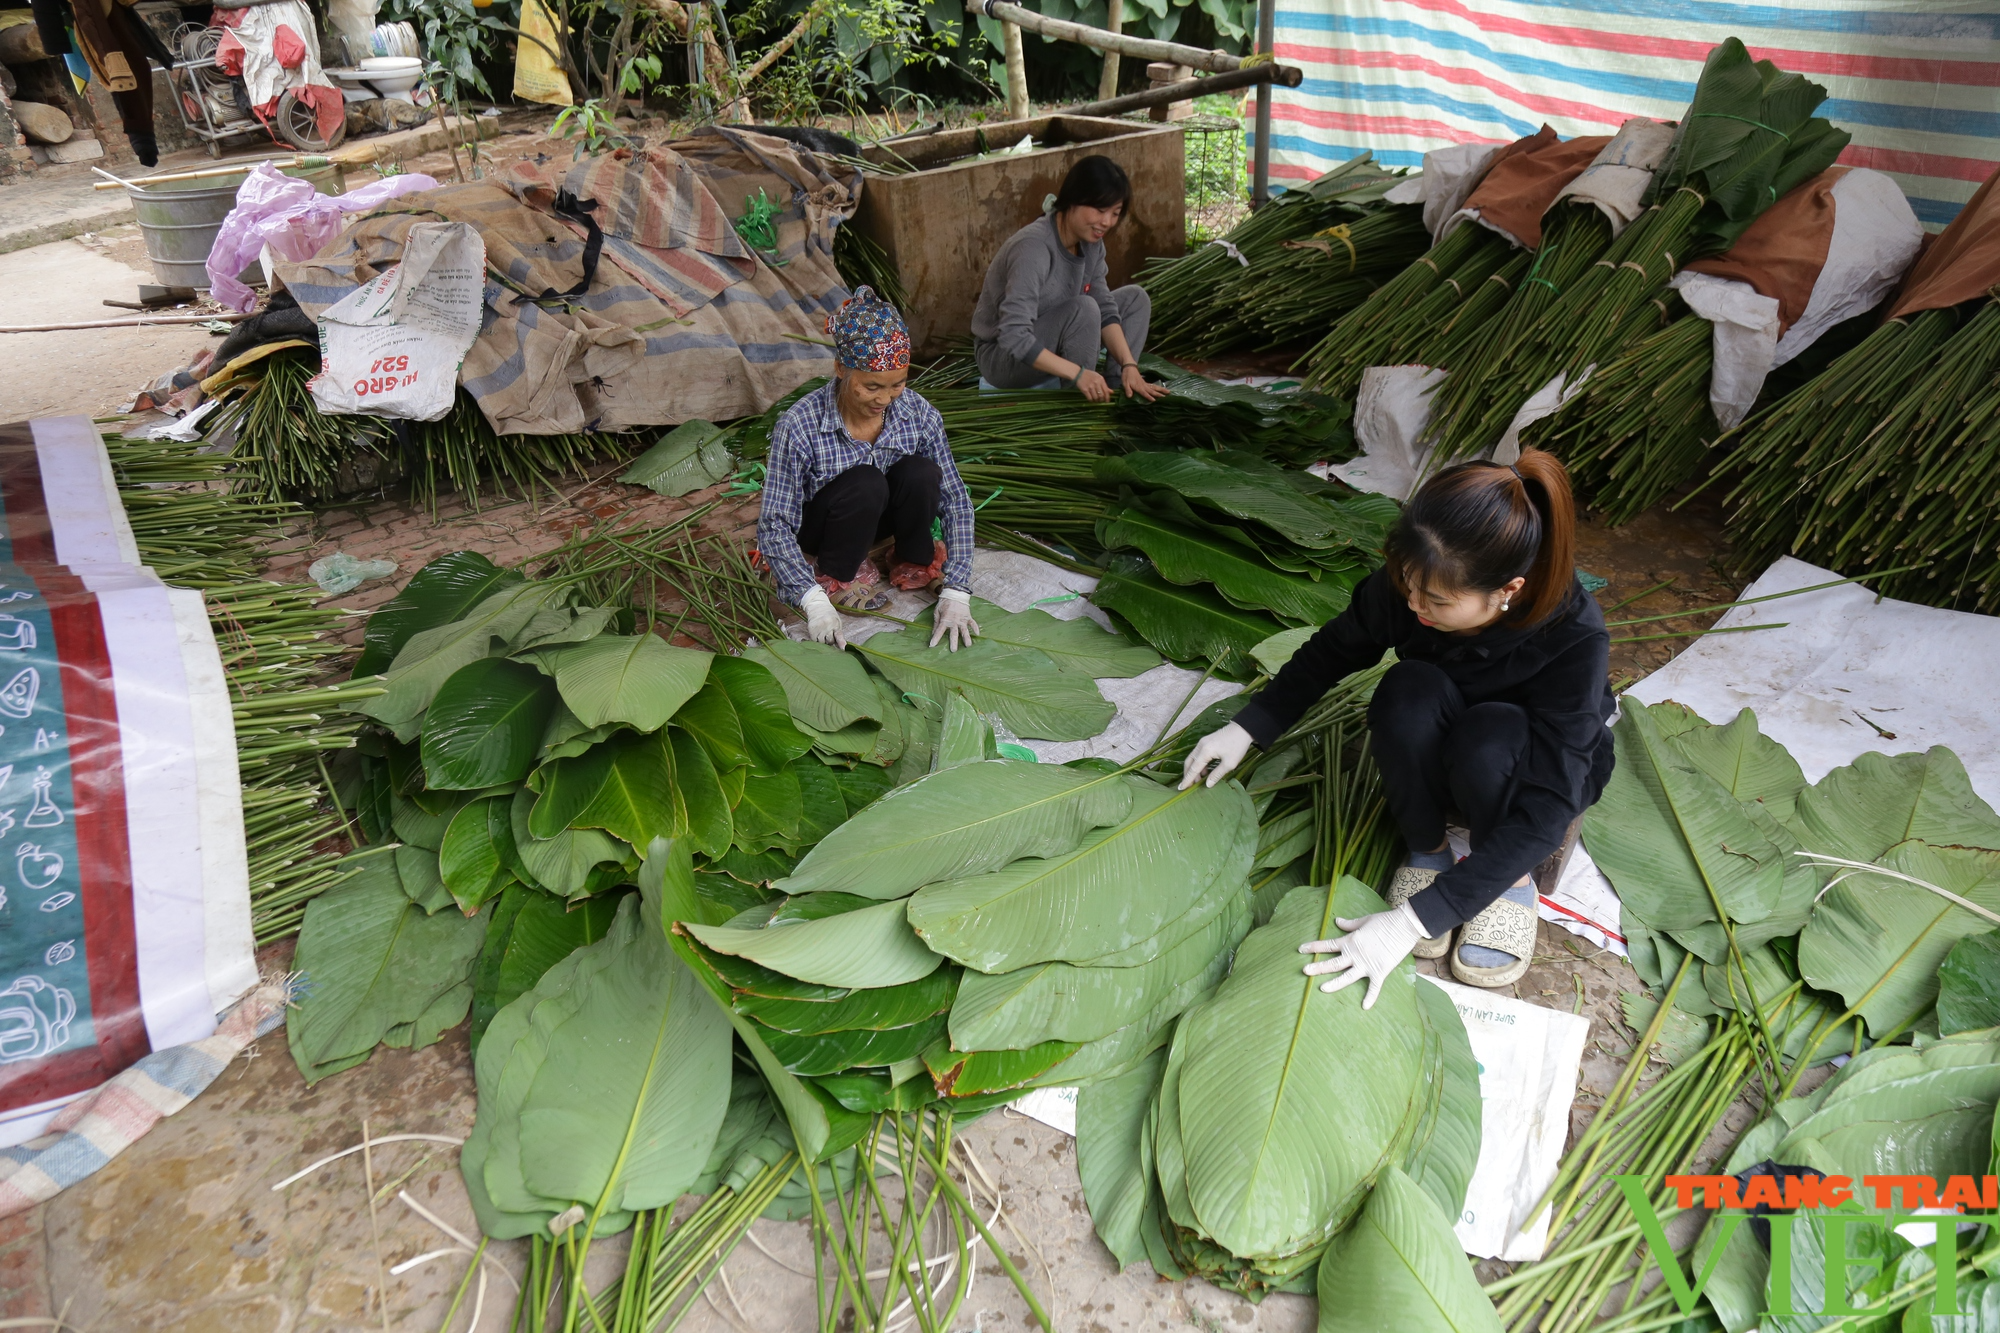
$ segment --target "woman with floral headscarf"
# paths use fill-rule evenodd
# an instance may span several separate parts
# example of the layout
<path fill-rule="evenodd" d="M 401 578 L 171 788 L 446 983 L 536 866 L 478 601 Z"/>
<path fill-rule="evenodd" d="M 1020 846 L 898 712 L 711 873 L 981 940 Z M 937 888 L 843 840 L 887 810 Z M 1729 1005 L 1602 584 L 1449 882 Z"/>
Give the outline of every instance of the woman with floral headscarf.
<path fill-rule="evenodd" d="M 899 313 L 863 285 L 827 319 L 836 359 L 835 379 L 788 408 L 773 430 L 758 528 L 759 550 L 775 575 L 781 596 L 804 612 L 812 639 L 845 648 L 839 607 L 872 610 L 888 598 L 870 549 L 885 538 L 893 538 L 893 560 L 886 582 L 901 590 L 939 589 L 931 644 L 944 640 L 953 652 L 979 632 L 968 607 L 974 519 L 971 501 L 953 463 L 939 412 L 919 395 L 907 391 L 911 343 Z M 941 522 L 943 541 L 933 535 Z"/>

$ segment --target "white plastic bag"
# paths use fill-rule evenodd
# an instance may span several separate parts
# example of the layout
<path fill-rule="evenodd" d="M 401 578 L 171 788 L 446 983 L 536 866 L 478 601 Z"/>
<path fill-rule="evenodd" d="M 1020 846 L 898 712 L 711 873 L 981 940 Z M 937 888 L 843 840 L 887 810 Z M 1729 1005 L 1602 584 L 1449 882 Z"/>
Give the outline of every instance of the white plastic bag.
<path fill-rule="evenodd" d="M 320 318 L 322 370 L 309 384 L 315 403 L 324 414 L 353 414 L 426 421 L 442 419 L 452 408 L 459 366 L 478 335 L 482 318 L 485 254 L 480 234 L 468 223 L 417 222 L 410 228 L 401 261 L 327 309 Z"/>

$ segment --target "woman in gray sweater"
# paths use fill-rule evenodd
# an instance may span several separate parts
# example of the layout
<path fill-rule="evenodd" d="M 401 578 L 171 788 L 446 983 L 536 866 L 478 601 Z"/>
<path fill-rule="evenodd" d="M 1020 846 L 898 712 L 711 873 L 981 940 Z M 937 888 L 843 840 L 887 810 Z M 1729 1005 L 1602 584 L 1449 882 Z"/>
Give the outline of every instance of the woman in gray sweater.
<path fill-rule="evenodd" d="M 1142 287 L 1132 283 L 1114 290 L 1109 287 L 1103 241 L 1130 205 L 1131 187 L 1126 172 L 1108 157 L 1093 155 L 1078 161 L 1065 176 L 1050 211 L 1007 239 L 990 265 L 971 321 L 977 363 L 984 383 L 1002 389 L 1072 386 L 1093 402 L 1110 401 L 1114 390 L 1097 368 L 1101 351 L 1109 351 L 1111 371 L 1125 394 L 1151 401 L 1168 393 L 1165 386 L 1148 382 L 1137 367 L 1150 320 L 1150 300 Z"/>

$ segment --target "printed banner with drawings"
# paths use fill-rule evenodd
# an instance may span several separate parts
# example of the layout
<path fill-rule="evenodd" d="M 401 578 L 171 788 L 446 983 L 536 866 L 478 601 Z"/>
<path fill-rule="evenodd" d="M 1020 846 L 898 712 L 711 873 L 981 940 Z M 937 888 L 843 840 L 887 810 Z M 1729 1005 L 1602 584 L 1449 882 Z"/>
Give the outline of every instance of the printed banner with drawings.
<path fill-rule="evenodd" d="M 0 508 L 4 508 L 0 571 L 0 1146 L 31 1139 L 54 1111 L 150 1052 L 208 1036 L 220 1012 L 255 982 L 240 797 L 226 684 L 200 593 L 169 588 L 139 565 L 102 442 L 87 420 L 63 419 L 0 427 Z"/>

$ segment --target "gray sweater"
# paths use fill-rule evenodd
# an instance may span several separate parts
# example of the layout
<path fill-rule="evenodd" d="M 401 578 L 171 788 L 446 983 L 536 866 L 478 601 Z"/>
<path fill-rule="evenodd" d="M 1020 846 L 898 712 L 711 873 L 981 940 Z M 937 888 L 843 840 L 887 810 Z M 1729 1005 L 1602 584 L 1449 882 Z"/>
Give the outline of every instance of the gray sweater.
<path fill-rule="evenodd" d="M 1102 242 L 1083 242 L 1080 255 L 1071 255 L 1061 242 L 1051 213 L 1021 228 L 1002 245 L 989 267 L 971 321 L 975 343 L 996 343 L 1009 355 L 1030 364 L 1046 346 L 1034 328 L 1042 312 L 1068 305 L 1083 294 L 1095 299 L 1101 313 L 1100 326 L 1118 322 L 1119 313 L 1111 294 Z"/>

